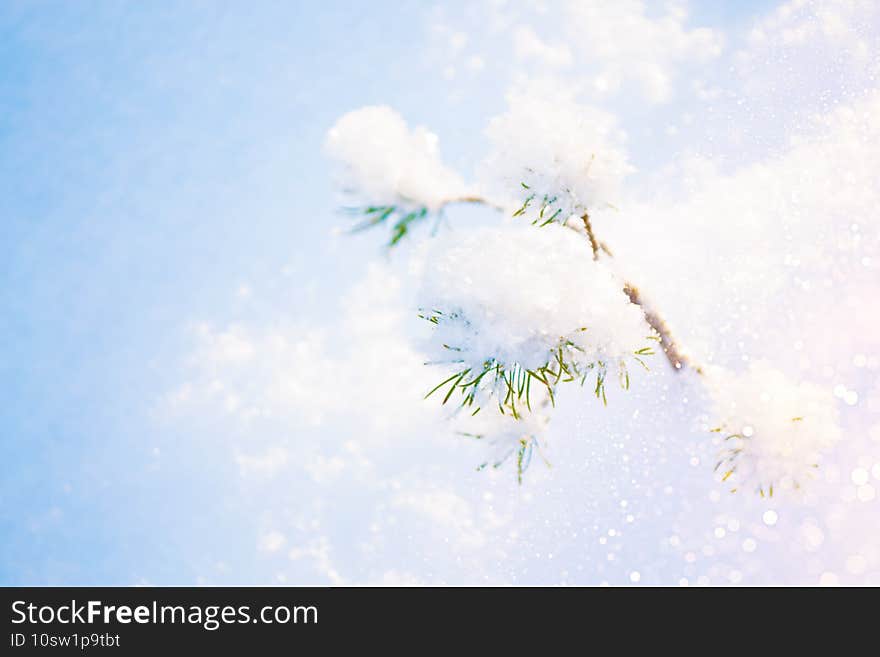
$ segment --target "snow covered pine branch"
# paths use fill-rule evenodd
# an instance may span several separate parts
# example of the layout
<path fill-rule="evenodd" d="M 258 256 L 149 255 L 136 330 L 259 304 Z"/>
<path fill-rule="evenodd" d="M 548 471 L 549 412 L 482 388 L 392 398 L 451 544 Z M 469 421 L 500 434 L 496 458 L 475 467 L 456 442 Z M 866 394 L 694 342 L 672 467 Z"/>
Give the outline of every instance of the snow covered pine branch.
<path fill-rule="evenodd" d="M 479 468 L 514 462 L 520 482 L 539 446 L 561 384 L 587 387 L 591 395 L 607 405 L 609 381 L 626 391 L 641 369 L 650 368 L 658 347 L 674 371 L 693 371 L 708 390 L 716 423 L 710 428 L 720 442 L 716 474 L 735 491 L 747 488 L 763 496 L 798 487 L 816 471 L 820 455 L 840 436 L 835 408 L 818 387 L 794 384 L 767 363 L 757 363 L 743 373 L 695 364 L 676 340 L 662 315 L 648 304 L 638 287 L 616 275 L 611 249 L 595 234 L 590 215 L 614 205 L 624 176 L 631 170 L 613 117 L 569 99 L 524 92 L 510 96 L 508 112 L 491 120 L 486 131 L 492 150 L 478 168 L 479 188 L 469 185 L 439 159 L 437 136 L 422 127 L 412 130 L 390 107 L 365 107 L 342 116 L 328 134 L 325 150 L 339 165 L 343 192 L 352 200 L 348 210 L 359 218 L 352 230 L 389 228 L 388 247 L 393 247 L 422 224 L 434 223 L 434 234 L 445 209 L 457 203 L 474 203 L 505 212 L 505 219 L 492 226 L 472 229 L 465 233 L 448 231 L 433 237 L 424 256 L 419 316 L 429 322 L 428 365 L 439 369 L 438 384 L 425 395 L 450 408 L 459 434 L 488 443 L 491 452 Z"/>

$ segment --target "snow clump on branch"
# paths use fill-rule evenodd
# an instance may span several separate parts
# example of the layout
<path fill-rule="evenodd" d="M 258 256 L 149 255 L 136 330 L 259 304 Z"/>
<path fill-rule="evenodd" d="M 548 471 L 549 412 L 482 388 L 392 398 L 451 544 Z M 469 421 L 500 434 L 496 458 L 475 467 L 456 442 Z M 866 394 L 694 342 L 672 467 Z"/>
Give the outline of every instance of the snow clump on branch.
<path fill-rule="evenodd" d="M 797 384 L 764 361 L 755 361 L 746 372 L 734 373 L 718 368 L 710 370 L 707 382 L 715 413 L 721 424 L 712 430 L 722 435 L 722 449 L 716 471 L 722 479 L 736 490 L 747 486 L 763 496 L 773 494 L 774 490 L 798 488 L 808 479 L 814 477 L 821 454 L 840 439 L 840 431 L 834 399 L 822 388 L 810 383 Z"/>
<path fill-rule="evenodd" d="M 386 106 L 367 106 L 343 115 L 328 132 L 325 147 L 327 154 L 341 164 L 343 189 L 355 195 L 359 203 L 374 206 L 402 206 L 437 210 L 445 201 L 467 194 L 467 188 L 460 176 L 441 162 L 438 149 L 438 136 L 423 127 L 409 128 L 405 120 L 394 110 Z"/>
<path fill-rule="evenodd" d="M 503 413 L 516 416 L 532 410 L 537 394 L 548 394 L 552 403 L 558 383 L 574 381 L 585 384 L 588 378 L 595 395 L 605 401 L 605 378 L 609 373 L 629 388 L 629 366 L 652 354 L 653 337 L 640 309 L 631 303 L 623 291 L 623 285 L 603 264 L 593 261 L 588 244 L 577 233 L 556 225 L 541 230 L 509 224 L 443 236 L 427 258 L 420 305 L 423 317 L 435 325 L 428 347 L 432 362 L 452 364 L 452 375 L 431 392 L 475 411 L 491 400 Z"/>
<path fill-rule="evenodd" d="M 481 177 L 520 206 L 515 216 L 524 215 L 537 224 L 563 223 L 573 215 L 579 215 L 612 205 L 618 197 L 622 178 L 632 170 L 623 148 L 623 134 L 617 127 L 613 116 L 595 108 L 579 104 L 567 94 L 533 86 L 508 95 L 509 108 L 507 112 L 492 119 L 487 127 L 487 135 L 493 148 L 481 167 Z"/>

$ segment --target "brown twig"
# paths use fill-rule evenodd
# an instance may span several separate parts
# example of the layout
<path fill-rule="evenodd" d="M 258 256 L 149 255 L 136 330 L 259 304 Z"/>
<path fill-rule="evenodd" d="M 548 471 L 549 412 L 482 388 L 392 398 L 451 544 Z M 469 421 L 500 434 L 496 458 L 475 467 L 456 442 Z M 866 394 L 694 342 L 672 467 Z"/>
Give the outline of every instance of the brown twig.
<path fill-rule="evenodd" d="M 682 351 L 675 340 L 667 323 L 645 300 L 636 286 L 625 281 L 624 291 L 632 303 L 640 307 L 647 323 L 659 336 L 663 351 L 674 370 L 679 371 L 686 367 L 690 368 L 702 375 L 702 368 L 692 362 Z M 612 258 L 611 250 L 595 236 L 588 213 L 584 213 L 581 217 L 587 236 L 590 242 L 594 260 L 599 260 L 600 252 L 604 252 Z"/>
<path fill-rule="evenodd" d="M 581 217 L 587 236 L 590 242 L 593 254 L 593 260 L 598 260 L 600 252 L 600 245 L 594 234 L 588 213 L 585 212 Z"/>
<path fill-rule="evenodd" d="M 664 354 L 674 369 L 679 371 L 687 367 L 699 374 L 703 374 L 703 369 L 684 354 L 673 337 L 668 325 L 664 319 L 646 303 L 638 289 L 629 283 L 625 283 L 624 290 L 631 302 L 641 308 L 646 321 L 659 336 Z"/>

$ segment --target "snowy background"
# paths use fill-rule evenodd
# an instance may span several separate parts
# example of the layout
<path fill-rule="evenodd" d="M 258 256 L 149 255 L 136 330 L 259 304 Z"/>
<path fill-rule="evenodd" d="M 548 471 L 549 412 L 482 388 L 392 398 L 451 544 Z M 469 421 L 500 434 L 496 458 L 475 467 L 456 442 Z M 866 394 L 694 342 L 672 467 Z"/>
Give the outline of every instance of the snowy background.
<path fill-rule="evenodd" d="M 508 2 L 489 2 L 4 3 L 0 13 L 0 570 L 2 584 L 421 584 L 880 584 L 880 231 L 880 9 L 875 2 Z M 802 494 L 769 498 L 730 492 L 712 474 L 718 447 L 706 430 L 708 406 L 698 379 L 657 364 L 626 392 L 610 389 L 607 409 L 577 388 L 563 391 L 544 449 L 552 468 L 535 461 L 520 486 L 512 469 L 476 472 L 483 455 L 473 443 L 454 435 L 437 405 L 421 398 L 438 380 L 420 351 L 425 326 L 415 316 L 416 279 L 409 261 L 431 233 L 424 228 L 388 254 L 383 233 L 350 235 L 324 149 L 326 133 L 342 114 L 365 105 L 385 104 L 437 135 L 445 162 L 469 180 L 490 146 L 485 126 L 506 109 L 506 96 L 524 88 L 562 90 L 615 116 L 633 167 L 613 211 L 596 217 L 596 227 L 629 277 L 648 291 L 684 343 L 704 360 L 737 370 L 766 358 L 795 381 L 819 385 L 837 406 L 843 437 Z M 499 221 L 489 209 L 450 207 L 440 231 L 450 234 Z"/>

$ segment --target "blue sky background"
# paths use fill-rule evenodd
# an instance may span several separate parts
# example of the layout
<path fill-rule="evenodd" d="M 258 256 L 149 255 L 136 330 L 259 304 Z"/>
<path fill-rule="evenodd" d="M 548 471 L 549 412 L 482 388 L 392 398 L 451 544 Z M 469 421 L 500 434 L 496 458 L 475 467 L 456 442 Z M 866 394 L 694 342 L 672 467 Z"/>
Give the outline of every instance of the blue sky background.
<path fill-rule="evenodd" d="M 0 13 L 0 177 L 3 195 L 1 306 L 2 430 L 2 581 L 9 583 L 126 582 L 134 562 L 172 582 L 192 578 L 179 554 L 195 541 L 230 540 L 224 479 L 218 472 L 203 474 L 199 452 L 181 448 L 175 471 L 151 472 L 143 466 L 159 436 L 149 417 L 151 401 L 169 382 L 160 365 L 182 349 L 181 318 L 216 314 L 222 296 L 237 283 L 292 262 L 303 268 L 303 282 L 318 281 L 332 290 L 351 275 L 357 260 L 327 257 L 331 183 L 319 154 L 325 128 L 347 107 L 402 83 L 400 56 L 416 39 L 417 6 L 374 14 L 364 5 L 261 3 L 255 9 L 242 3 L 29 3 L 5 3 Z"/>
<path fill-rule="evenodd" d="M 426 124 L 442 136 L 443 155 L 467 174 L 481 151 L 484 120 L 503 108 L 507 79 L 445 80 L 430 33 L 433 8 L 422 2 L 261 2 L 3 2 L 0 13 L 0 469 L 0 584 L 192 583 L 219 554 L 234 568 L 225 581 L 264 582 L 265 572 L 252 553 L 257 519 L 235 485 L 235 464 L 214 448 L 212 435 L 156 420 L 155 401 L 178 383 L 177 364 L 190 349 L 186 323 L 203 317 L 219 323 L 272 317 L 281 306 L 314 323 L 333 323 L 341 296 L 381 254 L 378 240 L 367 236 L 341 240 L 331 233 L 340 222 L 331 173 L 320 152 L 325 133 L 340 114 L 363 105 L 385 102 L 416 124 Z M 738 33 L 772 4 L 701 2 L 693 6 L 691 23 Z M 243 284 L 261 288 L 261 296 L 245 308 L 230 301 L 230 291 Z M 677 110 L 630 106 L 626 127 L 637 134 L 641 116 Z M 636 147 L 634 157 L 643 164 L 665 159 L 663 145 Z M 277 273 L 286 268 L 297 284 L 277 286 Z M 448 2 L 443 13 L 454 16 L 463 6 Z"/>
<path fill-rule="evenodd" d="M 176 472 L 143 471 L 152 445 L 160 439 L 149 418 L 150 402 L 170 383 L 161 366 L 183 349 L 182 318 L 221 315 L 228 289 L 292 262 L 301 270 L 301 284 L 285 302 L 300 304 L 313 283 L 333 293 L 364 264 L 356 249 L 330 256 L 327 243 L 333 207 L 331 180 L 320 154 L 325 131 L 340 113 L 370 99 L 407 97 L 398 90 L 413 80 L 411 53 L 419 47 L 420 3 L 157 3 L 22 3 L 5 3 L 0 13 L 0 194 L 3 198 L 1 304 L 2 367 L 2 580 L 11 583 L 127 581 L 131 562 L 150 563 L 170 581 L 186 581 L 191 575 L 176 557 L 192 541 L 229 540 L 224 481 L 219 472 L 202 473 L 202 454 L 182 448 Z M 313 301 L 326 296 L 313 293 L 309 312 L 319 316 L 331 309 Z"/>

